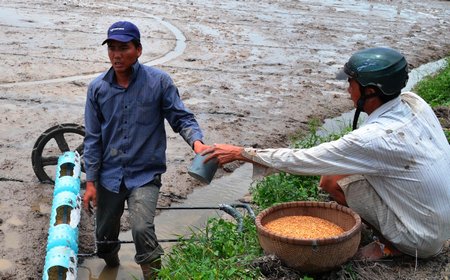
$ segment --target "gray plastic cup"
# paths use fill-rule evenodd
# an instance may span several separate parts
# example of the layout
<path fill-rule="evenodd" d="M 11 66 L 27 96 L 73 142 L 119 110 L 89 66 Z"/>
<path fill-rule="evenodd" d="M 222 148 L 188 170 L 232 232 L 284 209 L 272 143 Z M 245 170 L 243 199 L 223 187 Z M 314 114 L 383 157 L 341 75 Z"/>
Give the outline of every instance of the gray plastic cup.
<path fill-rule="evenodd" d="M 217 170 L 218 166 L 218 162 L 217 158 L 214 158 L 210 160 L 206 163 L 203 162 L 208 155 L 201 156 L 203 155 L 200 154 L 196 154 L 188 170 L 188 174 L 190 175 L 201 182 L 209 184 L 212 180 Z"/>

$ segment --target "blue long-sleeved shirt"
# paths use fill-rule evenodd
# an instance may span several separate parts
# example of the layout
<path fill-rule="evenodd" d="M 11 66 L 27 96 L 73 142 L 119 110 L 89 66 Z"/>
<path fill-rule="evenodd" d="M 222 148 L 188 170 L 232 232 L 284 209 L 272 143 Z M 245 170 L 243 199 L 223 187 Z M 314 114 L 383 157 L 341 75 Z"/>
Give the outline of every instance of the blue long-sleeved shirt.
<path fill-rule="evenodd" d="M 153 180 L 155 176 L 166 172 L 166 134 L 163 120 L 166 119 L 174 131 L 180 134 L 192 148 L 194 141 L 203 139 L 203 134 L 194 116 L 184 105 L 179 96 L 178 90 L 167 73 L 157 69 L 141 64 L 137 61 L 133 66 L 133 72 L 128 88 L 121 87 L 115 81 L 115 74 L 112 68 L 92 81 L 88 88 L 85 110 L 85 118 L 84 161 L 87 181 L 96 181 L 109 190 L 115 192 L 119 191 L 123 179 L 128 189 L 139 187 Z"/>

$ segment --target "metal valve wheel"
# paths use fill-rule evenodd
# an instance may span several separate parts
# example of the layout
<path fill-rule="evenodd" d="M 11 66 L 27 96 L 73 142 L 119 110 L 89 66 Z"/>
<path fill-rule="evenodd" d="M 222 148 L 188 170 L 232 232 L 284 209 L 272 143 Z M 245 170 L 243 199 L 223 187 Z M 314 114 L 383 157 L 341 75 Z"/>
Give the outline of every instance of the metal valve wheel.
<path fill-rule="evenodd" d="M 40 136 L 35 143 L 33 149 L 31 157 L 33 170 L 40 182 L 44 183 L 53 184 L 55 176 L 59 156 L 63 153 L 69 151 L 77 151 L 81 157 L 81 170 L 84 175 L 83 153 L 84 145 L 83 143 L 85 132 L 84 126 L 72 123 L 65 123 L 56 125 L 48 129 L 43 133 Z M 85 185 L 83 181 L 81 185 Z"/>

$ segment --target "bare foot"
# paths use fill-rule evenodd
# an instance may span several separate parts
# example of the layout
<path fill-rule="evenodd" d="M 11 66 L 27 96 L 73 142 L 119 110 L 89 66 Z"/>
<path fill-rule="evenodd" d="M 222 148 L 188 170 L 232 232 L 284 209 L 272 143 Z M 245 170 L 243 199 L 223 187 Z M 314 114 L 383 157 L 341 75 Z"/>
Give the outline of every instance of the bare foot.
<path fill-rule="evenodd" d="M 375 241 L 359 249 L 353 258 L 355 260 L 361 260 L 374 261 L 379 260 L 385 258 L 393 257 L 403 255 L 403 253 L 402 253 L 395 248 L 391 246 L 388 247 L 388 246 L 378 241 Z"/>

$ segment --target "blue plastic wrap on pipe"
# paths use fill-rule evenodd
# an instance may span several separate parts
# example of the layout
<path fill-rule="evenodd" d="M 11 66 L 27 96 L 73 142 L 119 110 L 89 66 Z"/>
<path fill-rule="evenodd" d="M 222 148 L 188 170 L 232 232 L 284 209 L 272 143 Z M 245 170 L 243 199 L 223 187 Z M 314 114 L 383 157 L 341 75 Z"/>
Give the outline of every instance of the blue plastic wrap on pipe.
<path fill-rule="evenodd" d="M 80 176 L 81 172 L 80 155 L 76 152 L 66 152 L 59 157 L 57 166 L 50 221 L 46 251 L 46 255 L 43 273 L 43 280 L 77 280 L 77 275 L 78 234 L 78 226 L 80 221 L 81 209 L 80 184 Z"/>

